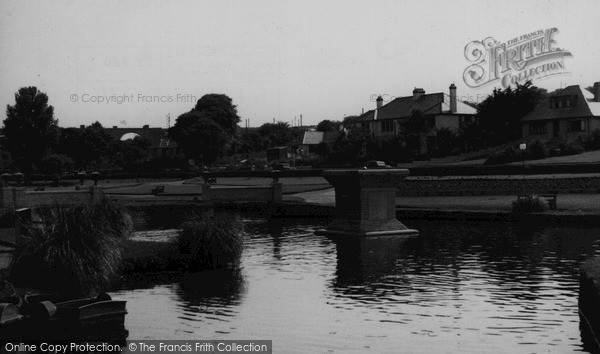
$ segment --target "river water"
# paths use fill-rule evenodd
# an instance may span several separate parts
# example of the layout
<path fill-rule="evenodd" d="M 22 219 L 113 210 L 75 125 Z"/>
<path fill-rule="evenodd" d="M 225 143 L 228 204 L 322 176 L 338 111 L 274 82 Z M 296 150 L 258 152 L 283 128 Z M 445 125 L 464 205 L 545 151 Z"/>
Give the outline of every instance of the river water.
<path fill-rule="evenodd" d="M 139 276 L 129 281 L 127 288 L 112 293 L 114 298 L 128 301 L 126 323 L 130 340 L 155 339 L 205 340 L 210 339 L 270 339 L 276 353 L 336 352 L 413 353 L 472 353 L 493 352 L 510 353 L 569 352 L 593 350 L 593 340 L 581 335 L 578 308 L 578 272 L 581 262 L 588 256 L 600 252 L 600 229 L 576 225 L 533 228 L 529 224 L 454 222 L 405 222 L 407 226 L 420 230 L 420 236 L 406 239 L 391 238 L 336 241 L 315 235 L 313 231 L 327 225 L 327 220 L 274 219 L 270 220 L 246 220 L 248 235 L 239 269 L 235 270 L 182 275 L 167 274 Z M 176 231 L 167 230 L 159 232 L 139 233 L 135 237 L 146 239 L 172 237 Z"/>

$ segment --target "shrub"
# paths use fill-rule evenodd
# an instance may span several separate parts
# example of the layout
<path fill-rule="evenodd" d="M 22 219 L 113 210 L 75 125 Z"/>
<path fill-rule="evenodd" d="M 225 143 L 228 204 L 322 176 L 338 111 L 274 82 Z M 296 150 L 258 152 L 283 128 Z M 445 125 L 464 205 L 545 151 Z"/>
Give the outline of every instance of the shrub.
<path fill-rule="evenodd" d="M 513 147 L 508 147 L 502 151 L 491 156 L 485 161 L 485 164 L 502 164 L 521 160 L 521 151 Z"/>
<path fill-rule="evenodd" d="M 195 270 L 209 270 L 225 268 L 238 262 L 243 248 L 243 225 L 235 215 L 223 213 L 213 214 L 206 212 L 200 215 L 196 215 L 181 225 L 181 230 L 177 242 L 182 253 L 190 253 L 193 259 L 192 265 Z"/>
<path fill-rule="evenodd" d="M 56 206 L 40 211 L 41 222 L 26 223 L 22 229 L 22 242 L 18 243 L 11 265 L 11 277 L 15 282 L 40 290 L 55 293 L 64 298 L 87 296 L 106 290 L 121 267 L 121 244 L 133 230 L 131 217 L 123 210 L 105 200 L 99 203 L 70 206 Z"/>
<path fill-rule="evenodd" d="M 587 150 L 596 150 L 600 149 L 600 131 L 599 129 L 595 129 L 592 133 L 590 137 L 585 141 L 585 146 Z"/>
<path fill-rule="evenodd" d="M 548 150 L 545 144 L 539 141 L 534 141 L 530 143 L 527 146 L 526 155 L 527 153 L 527 159 L 542 159 L 548 157 L 550 155 Z"/>
<path fill-rule="evenodd" d="M 541 212 L 549 210 L 548 204 L 546 200 L 535 195 L 530 195 L 525 198 L 520 198 L 512 203 L 512 213 L 522 213 Z"/>

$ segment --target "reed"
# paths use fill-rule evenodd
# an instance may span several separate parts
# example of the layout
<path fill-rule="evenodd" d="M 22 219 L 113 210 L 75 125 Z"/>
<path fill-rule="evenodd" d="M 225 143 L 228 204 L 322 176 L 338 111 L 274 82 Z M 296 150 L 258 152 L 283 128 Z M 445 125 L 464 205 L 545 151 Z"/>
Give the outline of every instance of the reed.
<path fill-rule="evenodd" d="M 106 290 L 115 275 L 119 272 L 122 259 L 122 245 L 133 229 L 131 217 L 121 208 L 103 199 L 100 203 L 70 206 L 62 206 L 58 205 L 39 211 L 40 222 L 23 222 L 21 241 L 17 245 L 11 265 L 11 279 L 20 285 L 58 294 L 65 297 L 87 296 Z"/>
<path fill-rule="evenodd" d="M 192 270 L 210 270 L 226 268 L 238 264 L 243 248 L 244 227 L 242 223 L 236 216 L 226 213 L 210 213 L 206 212 L 199 215 L 194 216 L 182 224 L 180 233 L 177 239 L 177 242 L 181 253 L 190 253 L 192 260 L 191 264 Z"/>

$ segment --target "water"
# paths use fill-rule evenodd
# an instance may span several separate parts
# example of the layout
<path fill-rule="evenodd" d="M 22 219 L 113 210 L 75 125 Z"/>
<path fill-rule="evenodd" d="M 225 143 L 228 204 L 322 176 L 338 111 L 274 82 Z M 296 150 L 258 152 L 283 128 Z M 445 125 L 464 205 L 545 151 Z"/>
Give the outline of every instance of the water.
<path fill-rule="evenodd" d="M 365 239 L 361 241 L 335 242 L 327 238 L 314 235 L 313 231 L 326 225 L 328 221 L 281 219 L 272 221 L 248 220 L 249 235 L 239 270 L 189 275 L 167 275 L 139 278 L 126 289 L 113 293 L 115 298 L 127 300 L 129 313 L 125 320 L 131 339 L 273 339 L 274 352 L 298 353 L 315 352 L 463 353 L 501 352 L 505 353 L 566 352 L 583 351 L 591 344 L 582 340 L 578 310 L 578 269 L 584 257 L 600 252 L 600 229 L 581 227 L 549 227 L 533 229 L 527 225 L 496 223 L 470 225 L 466 223 L 438 222 L 410 222 L 406 225 L 421 231 L 420 237 L 406 239 Z M 174 235 L 174 230 L 164 230 L 160 237 Z M 151 240 L 157 233 L 137 235 Z"/>

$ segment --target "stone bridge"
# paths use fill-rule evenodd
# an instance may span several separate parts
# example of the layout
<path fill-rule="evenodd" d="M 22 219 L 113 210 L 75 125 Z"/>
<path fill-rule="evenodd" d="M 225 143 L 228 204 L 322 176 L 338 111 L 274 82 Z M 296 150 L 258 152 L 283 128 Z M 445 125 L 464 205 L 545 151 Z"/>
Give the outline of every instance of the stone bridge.
<path fill-rule="evenodd" d="M 125 134 L 133 133 L 148 139 L 153 143 L 159 142 L 161 139 L 165 139 L 167 136 L 167 129 L 161 128 L 152 128 L 147 125 L 142 126 L 144 127 L 120 127 L 114 126 L 111 128 L 105 128 L 105 131 L 115 139 L 120 140 Z"/>

